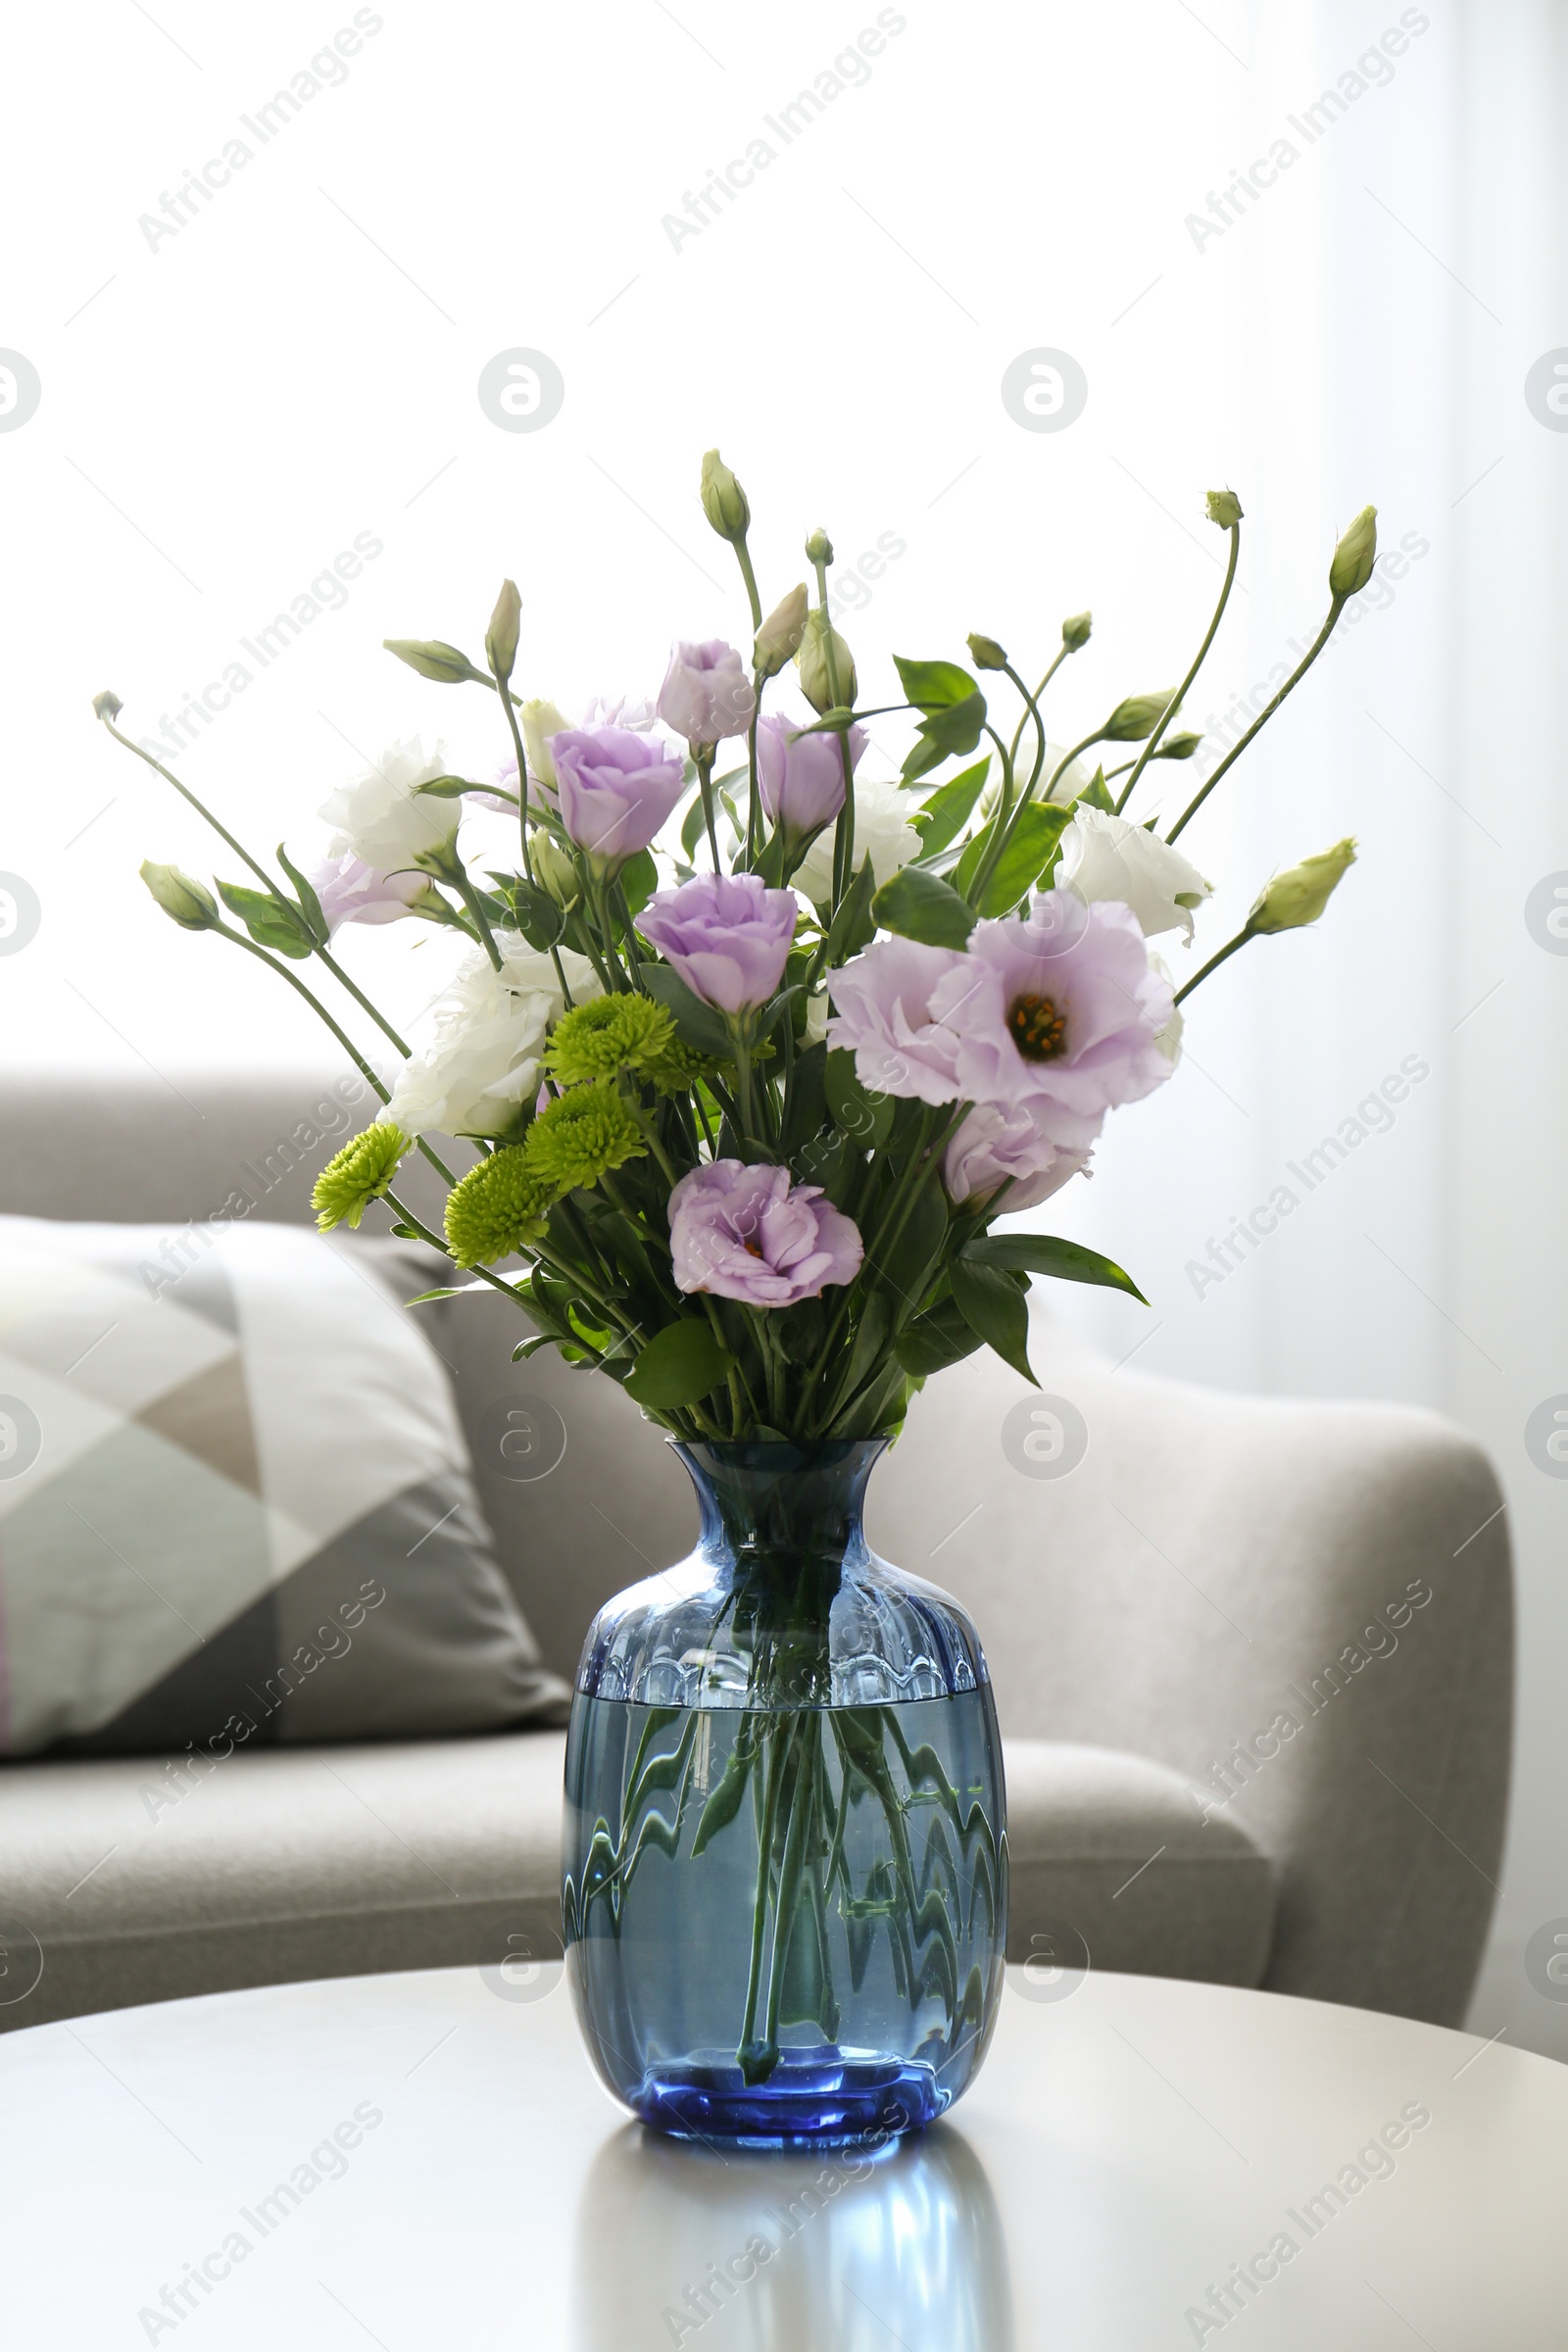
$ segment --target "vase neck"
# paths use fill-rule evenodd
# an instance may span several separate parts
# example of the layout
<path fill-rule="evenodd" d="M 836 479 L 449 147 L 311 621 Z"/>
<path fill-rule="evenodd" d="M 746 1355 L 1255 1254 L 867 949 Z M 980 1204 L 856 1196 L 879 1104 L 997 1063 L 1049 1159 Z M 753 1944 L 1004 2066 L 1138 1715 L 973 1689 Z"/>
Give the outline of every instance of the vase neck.
<path fill-rule="evenodd" d="M 887 1442 L 880 1438 L 867 1441 L 827 1441 L 812 1445 L 750 1442 L 674 1444 L 674 1448 L 692 1477 L 702 1511 L 701 1548 L 719 1570 L 738 1575 L 798 1570 L 809 1562 L 825 1574 L 867 1558 L 862 1527 L 864 1496 L 871 1470 Z"/>

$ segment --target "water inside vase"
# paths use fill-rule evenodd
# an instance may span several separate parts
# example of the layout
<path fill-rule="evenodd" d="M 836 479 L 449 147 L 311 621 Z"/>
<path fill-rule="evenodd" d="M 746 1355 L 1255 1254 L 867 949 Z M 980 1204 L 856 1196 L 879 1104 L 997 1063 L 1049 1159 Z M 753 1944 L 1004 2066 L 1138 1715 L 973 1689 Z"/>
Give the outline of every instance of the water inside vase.
<path fill-rule="evenodd" d="M 794 1708 L 660 1706 L 579 1694 L 567 1753 L 564 1908 L 568 1974 L 585 2038 L 610 2087 L 645 2121 L 669 2133 L 769 2146 L 858 2143 L 920 2127 L 950 2107 L 979 2066 L 995 2014 L 1005 1913 L 1005 1849 L 996 1720 L 988 1684 L 946 1695 L 879 1704 Z"/>

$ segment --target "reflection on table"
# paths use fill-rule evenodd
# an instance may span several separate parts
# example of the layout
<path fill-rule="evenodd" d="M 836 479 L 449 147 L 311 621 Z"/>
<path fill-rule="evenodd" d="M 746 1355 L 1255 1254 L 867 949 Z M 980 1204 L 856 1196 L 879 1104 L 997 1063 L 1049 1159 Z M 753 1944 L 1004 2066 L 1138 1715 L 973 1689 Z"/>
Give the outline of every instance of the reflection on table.
<path fill-rule="evenodd" d="M 749 2154 L 670 2140 L 630 2125 L 604 2145 L 588 2174 L 577 2213 L 572 2352 L 630 2352 L 701 2343 L 707 2352 L 881 2352 L 901 2341 L 908 2352 L 1012 2352 L 1013 2315 L 1005 2247 L 993 2189 L 979 2157 L 955 2126 L 943 2124 L 875 2151 L 848 2149 L 794 2156 Z"/>

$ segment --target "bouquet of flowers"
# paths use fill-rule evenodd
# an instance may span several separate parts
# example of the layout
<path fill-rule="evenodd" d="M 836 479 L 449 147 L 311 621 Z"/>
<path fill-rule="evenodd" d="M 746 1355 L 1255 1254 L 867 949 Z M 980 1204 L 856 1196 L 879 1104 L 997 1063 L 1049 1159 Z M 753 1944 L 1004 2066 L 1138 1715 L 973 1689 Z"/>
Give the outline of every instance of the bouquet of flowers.
<path fill-rule="evenodd" d="M 1297 669 L 1166 829 L 1128 811 L 1152 763 L 1189 760 L 1200 738 L 1172 726 L 1215 636 L 1236 575 L 1243 511 L 1233 492 L 1210 493 L 1207 516 L 1230 541 L 1223 592 L 1179 687 L 1129 696 L 1071 749 L 1051 743 L 1042 705 L 1056 671 L 1090 640 L 1090 614 L 1071 616 L 1035 686 L 990 636 L 969 637 L 970 662 L 898 659 L 899 699 L 863 707 L 853 653 L 829 616 L 827 535 L 806 541 L 811 574 L 764 614 L 748 547 L 750 505 L 715 450 L 704 459 L 700 495 L 709 523 L 734 550 L 752 617 L 751 659 L 723 641 L 678 644 L 655 706 L 596 706 L 574 726 L 547 701 L 514 693 L 521 600 L 504 583 L 476 664 L 447 642 L 388 641 L 390 651 L 439 687 L 473 685 L 495 697 L 513 757 L 500 781 L 470 781 L 408 745 L 325 804 L 331 853 L 309 874 L 279 847 L 275 872 L 252 856 L 179 779 L 119 730 L 112 693 L 94 703 L 104 725 L 207 817 L 250 877 L 205 884 L 170 865 L 144 864 L 143 880 L 172 919 L 259 956 L 310 1003 L 377 1093 L 382 1114 L 330 1161 L 315 1189 L 320 1226 L 357 1225 L 373 1200 L 466 1277 L 513 1297 L 532 1326 L 516 1355 L 547 1346 L 619 1383 L 646 1414 L 685 1440 L 808 1443 L 892 1434 L 924 1379 L 986 1344 L 1028 1379 L 1026 1292 L 1035 1274 L 1137 1290 L 1120 1266 L 1058 1236 L 991 1230 L 1086 1171 L 1108 1109 L 1152 1094 L 1177 1064 L 1184 999 L 1248 941 L 1315 920 L 1355 852 L 1348 840 L 1267 882 L 1242 926 L 1180 987 L 1148 941 L 1174 931 L 1189 945 L 1210 889 L 1178 842 L 1216 785 L 1298 683 L 1375 564 L 1375 510 L 1358 514 L 1334 551 L 1324 624 Z M 463 932 L 470 945 L 418 1048 L 406 1042 L 336 958 L 342 926 L 404 919 Z M 476 873 L 461 838 L 473 805 L 516 815 L 515 857 Z M 439 1234 L 398 1196 L 399 1169 L 417 1151 L 450 1186 Z M 863 774 L 871 724 L 906 712 L 914 734 L 896 780 Z M 379 1071 L 344 1023 L 368 1019 L 398 1060 Z M 314 960 L 341 993 L 336 1011 L 300 977 Z M 763 705 L 794 664 L 793 707 Z M 448 1138 L 475 1154 L 460 1173 Z"/>
<path fill-rule="evenodd" d="M 1365 509 L 1334 551 L 1326 619 L 1297 670 L 1166 827 L 1133 808 L 1152 763 L 1190 760 L 1200 738 L 1173 725 L 1217 631 L 1237 571 L 1243 511 L 1231 491 L 1209 494 L 1208 517 L 1230 542 L 1219 606 L 1179 687 L 1126 697 L 1076 745 L 1053 744 L 1042 706 L 1055 673 L 1090 640 L 1090 614 L 1072 616 L 1034 686 L 993 637 L 969 637 L 970 661 L 897 659 L 898 699 L 862 706 L 855 661 L 829 611 L 827 535 L 805 542 L 811 573 L 763 615 L 742 487 L 714 450 L 701 470 L 706 517 L 734 550 L 751 613 L 751 660 L 723 641 L 678 644 L 655 706 L 594 706 L 579 723 L 514 691 L 521 601 L 504 582 L 477 663 L 447 642 L 389 642 L 425 680 L 493 694 L 512 756 L 499 780 L 473 781 L 407 745 L 329 800 L 326 863 L 259 862 L 175 776 L 117 729 L 118 699 L 98 697 L 99 717 L 211 821 L 248 876 L 206 884 L 165 864 L 141 872 L 167 913 L 264 961 L 315 1007 L 380 1098 L 381 1115 L 328 1163 L 314 1194 L 321 1227 L 356 1226 L 372 1200 L 466 1278 L 427 1297 L 489 1285 L 527 1316 L 516 1356 L 546 1346 L 612 1380 L 676 1439 L 705 1498 L 704 1538 L 688 1563 L 603 1609 L 582 1657 L 568 1746 L 564 1918 L 580 2018 L 601 2073 L 636 2112 L 667 2129 L 785 2141 L 882 2134 L 942 2112 L 978 2067 L 999 1998 L 1006 1914 L 1004 1801 L 995 1715 L 981 1646 L 957 1604 L 871 1556 L 858 1531 L 868 1466 L 926 1378 L 985 1345 L 1029 1379 L 1027 1290 L 1037 1274 L 1138 1291 L 1119 1265 L 1055 1234 L 994 1229 L 1085 1172 L 1109 1109 L 1152 1094 L 1176 1066 L 1184 999 L 1248 941 L 1315 920 L 1355 853 L 1348 839 L 1267 882 L 1241 926 L 1179 987 L 1148 942 L 1175 931 L 1189 947 L 1210 887 L 1178 843 L 1211 792 L 1314 660 L 1375 564 L 1375 512 Z M 401 920 L 462 932 L 467 946 L 418 1046 L 406 1042 L 336 956 L 344 924 Z M 415 1152 L 449 1187 L 439 1233 L 397 1189 Z M 913 723 L 897 778 L 873 775 L 868 729 L 903 713 Z M 348 1025 L 368 1020 L 397 1059 L 376 1068 Z M 502 821 L 516 850 L 484 862 L 472 839 Z M 335 1009 L 301 975 L 314 961 L 333 984 Z"/>

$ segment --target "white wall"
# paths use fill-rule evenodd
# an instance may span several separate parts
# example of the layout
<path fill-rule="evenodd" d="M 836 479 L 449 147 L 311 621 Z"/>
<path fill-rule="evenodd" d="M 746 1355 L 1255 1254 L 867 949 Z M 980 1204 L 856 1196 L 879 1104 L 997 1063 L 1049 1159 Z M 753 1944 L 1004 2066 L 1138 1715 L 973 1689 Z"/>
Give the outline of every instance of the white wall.
<path fill-rule="evenodd" d="M 1567 1384 L 1562 962 L 1525 930 L 1527 894 L 1568 861 L 1558 737 L 1567 441 L 1526 408 L 1526 369 L 1568 337 L 1562 295 L 1564 26 L 1550 0 L 1262 7 L 1130 0 L 1113 10 L 807 1 L 783 17 L 708 0 L 612 0 L 592 12 L 382 6 L 346 72 L 265 144 L 243 125 L 355 13 L 284 0 L 264 16 L 163 0 L 155 15 L 90 0 L 70 29 L 37 14 L 10 32 L 16 110 L 3 165 L 13 242 L 0 338 L 39 370 L 38 412 L 0 439 L 7 540 L 0 594 L 9 695 L 3 864 L 38 894 L 37 937 L 0 961 L 0 1053 L 80 1066 L 293 1057 L 312 1044 L 304 1013 L 243 958 L 169 926 L 134 880 L 143 855 L 212 869 L 200 824 L 94 730 L 88 697 L 112 685 L 147 734 L 238 657 L 254 678 L 176 765 L 257 848 L 315 849 L 322 795 L 399 731 L 445 729 L 454 763 L 479 774 L 504 755 L 489 698 L 426 686 L 378 651 L 383 635 L 446 635 L 475 650 L 504 572 L 523 588 L 523 684 L 561 700 L 657 685 L 671 637 L 745 632 L 738 583 L 694 500 L 699 453 L 716 440 L 751 491 L 764 599 L 800 576 L 803 533 L 822 519 L 848 562 L 889 535 L 904 546 L 848 628 L 866 684 L 886 682 L 890 652 L 954 653 L 980 626 L 1040 667 L 1063 613 L 1091 605 L 1096 638 L 1061 679 L 1055 731 L 1080 734 L 1123 692 L 1169 684 L 1200 633 L 1220 575 L 1201 492 L 1232 483 L 1249 511 L 1240 594 L 1189 717 L 1204 725 L 1318 622 L 1335 530 L 1372 498 L 1389 547 L 1415 551 L 1185 839 L 1225 896 L 1211 947 L 1270 869 L 1353 830 L 1362 856 L 1320 931 L 1256 946 L 1193 1002 L 1186 1068 L 1160 1100 L 1123 1114 L 1063 1222 L 1134 1265 L 1155 1309 L 1072 1295 L 1062 1308 L 1142 1364 L 1239 1386 L 1409 1397 L 1458 1415 L 1492 1446 L 1507 1486 L 1524 1599 L 1516 1829 L 1477 2025 L 1568 2053 L 1568 2014 L 1526 1981 L 1524 1943 L 1568 1905 L 1561 1824 L 1564 1489 L 1525 1453 L 1526 1417 Z M 1198 1296 L 1186 1266 L 1408 1056 L 1431 1068 L 1398 1110 L 1246 1264 Z M 1085 413 L 1059 434 L 1021 431 L 999 396 L 1006 364 L 1039 345 L 1072 353 L 1090 386 Z M 544 350 L 564 375 L 562 413 L 539 433 L 499 431 L 475 397 L 481 368 L 514 345 Z M 267 668 L 237 650 L 364 533 L 380 545 L 348 593 Z M 433 991 L 446 951 L 402 929 L 355 940 L 356 966 L 409 1018 Z M 786 144 L 768 122 L 879 20 L 888 34 L 867 74 Z M 152 244 L 138 220 L 237 134 L 253 155 L 192 220 Z M 717 220 L 674 244 L 662 219 L 759 137 L 775 155 Z M 1391 71 L 1309 142 L 1295 119 L 1401 23 L 1410 36 Z M 1282 137 L 1298 155 L 1221 234 L 1196 234 L 1187 219 Z"/>

